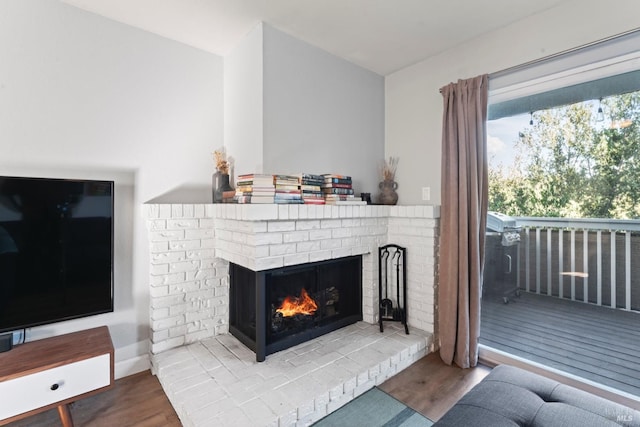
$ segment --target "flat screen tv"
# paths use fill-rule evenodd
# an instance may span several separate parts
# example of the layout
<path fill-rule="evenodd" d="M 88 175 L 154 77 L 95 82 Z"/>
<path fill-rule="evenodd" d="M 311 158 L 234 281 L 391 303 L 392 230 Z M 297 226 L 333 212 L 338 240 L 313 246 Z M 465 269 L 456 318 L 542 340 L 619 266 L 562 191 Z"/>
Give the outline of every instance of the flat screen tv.
<path fill-rule="evenodd" d="M 0 176 L 0 333 L 97 314 L 113 311 L 113 250 L 114 184 L 110 181 L 29 178 Z"/>

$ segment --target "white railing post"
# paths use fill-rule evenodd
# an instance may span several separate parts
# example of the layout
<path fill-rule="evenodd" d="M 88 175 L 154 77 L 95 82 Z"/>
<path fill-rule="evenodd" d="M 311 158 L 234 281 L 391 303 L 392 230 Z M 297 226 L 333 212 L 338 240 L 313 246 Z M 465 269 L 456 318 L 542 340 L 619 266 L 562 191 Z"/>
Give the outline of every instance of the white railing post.
<path fill-rule="evenodd" d="M 525 267 L 525 288 L 527 292 L 530 292 L 530 240 L 529 238 L 530 228 L 525 228 L 526 243 L 525 250 L 525 256 L 526 260 Z"/>
<path fill-rule="evenodd" d="M 615 308 L 617 307 L 616 296 L 616 233 L 617 232 L 613 231 L 609 234 L 611 235 L 610 250 L 611 265 L 610 282 L 610 296 L 611 300 L 610 303 L 610 307 Z"/>
<path fill-rule="evenodd" d="M 576 272 L 575 259 L 575 245 L 576 247 L 575 238 L 575 229 L 571 229 L 570 234 L 570 262 L 571 274 L 570 278 L 571 286 L 570 290 L 571 294 L 571 301 L 575 301 L 576 297 L 575 288 L 576 277 L 574 273 Z"/>
<path fill-rule="evenodd" d="M 552 232 L 551 228 L 547 228 L 547 286 L 547 295 L 552 297 Z"/>
<path fill-rule="evenodd" d="M 563 230 L 559 228 L 558 233 L 558 249 L 559 271 L 559 298 L 563 298 L 563 269 Z"/>
<path fill-rule="evenodd" d="M 596 247 L 597 253 L 597 305 L 602 306 L 602 231 L 598 229 L 597 234 L 597 249 Z"/>
<path fill-rule="evenodd" d="M 541 276 L 540 272 L 541 260 L 541 250 L 540 245 L 541 230 L 538 226 L 536 229 L 536 249 L 535 253 L 536 257 L 536 293 L 540 295 L 541 289 L 540 276 Z"/>
<path fill-rule="evenodd" d="M 631 310 L 631 234 L 628 230 L 625 234 L 625 309 L 629 311 Z"/>
<path fill-rule="evenodd" d="M 589 256 L 588 250 L 589 244 L 589 231 L 586 229 L 583 230 L 583 270 L 584 274 L 583 279 L 583 302 L 589 302 L 588 295 L 589 270 L 589 264 L 588 260 Z"/>

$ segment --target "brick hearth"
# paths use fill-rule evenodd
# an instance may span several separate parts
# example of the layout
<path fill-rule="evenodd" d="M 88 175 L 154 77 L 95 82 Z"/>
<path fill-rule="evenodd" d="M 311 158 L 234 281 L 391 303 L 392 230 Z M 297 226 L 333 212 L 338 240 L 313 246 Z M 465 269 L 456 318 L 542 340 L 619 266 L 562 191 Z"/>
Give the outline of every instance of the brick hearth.
<path fill-rule="evenodd" d="M 318 397 L 335 390 L 324 409 L 320 407 L 309 413 L 309 404 L 317 397 L 304 395 L 305 402 L 295 408 L 296 418 L 292 421 L 292 407 L 281 401 L 282 412 L 270 406 L 267 412 L 276 417 L 264 425 L 306 425 L 311 418 L 325 414 L 402 369 L 425 354 L 434 330 L 434 296 L 437 237 L 439 209 L 434 206 L 351 206 L 256 205 L 145 205 L 150 244 L 151 354 L 153 368 L 185 425 L 210 425 L 202 419 L 221 419 L 240 413 L 254 422 L 258 409 L 254 413 L 241 408 L 246 402 L 240 402 L 209 370 L 225 366 L 223 377 L 241 379 L 233 369 L 249 370 L 264 379 L 273 373 L 272 364 L 279 366 L 283 375 L 300 360 L 316 357 L 312 371 L 317 378 L 326 375 L 323 367 L 347 362 L 363 382 L 351 389 L 353 376 L 329 385 Z M 362 254 L 363 322 L 267 357 L 267 361 L 255 364 L 255 355 L 228 334 L 229 261 L 255 271 Z M 396 325 L 382 335 L 377 329 L 378 284 L 377 247 L 392 242 L 407 247 L 408 322 L 411 333 L 408 337 L 398 333 Z M 334 352 L 332 356 L 304 350 L 317 343 L 339 342 L 343 334 L 355 334 L 351 337 L 363 344 L 348 354 Z M 232 399 L 213 406 L 211 398 L 195 399 L 205 387 L 218 387 L 216 392 Z M 259 385 L 252 380 L 238 381 L 246 386 L 241 396 L 252 395 L 246 391 Z M 181 412 L 186 400 L 202 401 L 202 412 L 194 410 L 192 402 Z M 399 344 L 398 353 L 389 354 L 389 341 Z M 359 358 L 362 363 L 357 366 L 345 361 Z M 177 391 L 171 380 L 181 378 Z M 290 394 L 286 399 L 297 402 L 300 398 Z M 271 385 L 285 393 L 283 384 Z M 376 342 L 388 350 L 381 351 L 372 342 Z M 373 359 L 365 354 L 375 348 Z M 385 375 L 374 375 L 380 369 L 384 369 Z M 188 369 L 182 362 L 193 364 Z M 196 412 L 204 416 L 194 418 Z"/>
<path fill-rule="evenodd" d="M 359 322 L 289 349 L 271 355 L 263 362 L 255 362 L 255 355 L 231 335 L 225 334 L 163 352 L 154 357 L 155 368 L 159 379 L 184 426 L 210 426 L 214 427 L 306 426 L 322 418 L 371 388 L 398 373 L 425 355 L 431 343 L 431 335 L 414 329 L 407 336 L 398 323 L 388 325 L 382 335 L 377 326 Z"/>

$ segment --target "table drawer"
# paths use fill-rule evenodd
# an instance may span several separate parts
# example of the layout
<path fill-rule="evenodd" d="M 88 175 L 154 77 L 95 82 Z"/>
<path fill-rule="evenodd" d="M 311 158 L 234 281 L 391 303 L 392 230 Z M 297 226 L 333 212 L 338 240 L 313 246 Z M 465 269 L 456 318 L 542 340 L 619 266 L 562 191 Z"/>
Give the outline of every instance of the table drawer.
<path fill-rule="evenodd" d="M 2 399 L 0 406 L 0 419 L 4 419 L 77 396 L 110 385 L 110 353 L 98 356 L 2 382 L 0 382 L 0 395 Z"/>

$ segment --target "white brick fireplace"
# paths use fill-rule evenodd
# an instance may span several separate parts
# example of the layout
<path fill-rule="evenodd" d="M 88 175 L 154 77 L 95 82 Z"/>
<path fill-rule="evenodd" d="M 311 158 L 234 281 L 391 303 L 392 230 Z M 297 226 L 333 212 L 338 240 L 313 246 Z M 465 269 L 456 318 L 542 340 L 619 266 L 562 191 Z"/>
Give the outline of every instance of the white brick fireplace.
<path fill-rule="evenodd" d="M 175 353 L 186 354 L 183 348 L 201 342 L 212 349 L 211 340 L 235 354 L 242 345 L 229 335 L 229 262 L 257 271 L 362 254 L 362 302 L 363 324 L 344 333 L 365 331 L 364 342 L 382 339 L 365 325 L 377 323 L 378 290 L 378 247 L 392 242 L 407 248 L 407 308 L 410 339 L 419 339 L 422 344 L 411 341 L 402 365 L 394 365 L 394 356 L 375 362 L 376 369 L 365 367 L 363 371 L 376 374 L 359 386 L 362 392 L 402 369 L 426 352 L 424 341 L 430 342 L 434 329 L 434 298 L 439 208 L 434 206 L 340 206 L 198 204 L 145 205 L 149 235 L 150 257 L 150 279 L 151 353 L 154 370 L 167 390 L 161 373 L 166 367 L 166 361 L 179 358 Z M 316 419 L 329 411 L 326 405 L 305 415 L 300 414 L 301 407 L 295 408 L 296 415 L 279 414 L 275 407 L 268 413 L 276 415 L 274 425 L 306 424 L 304 420 Z M 340 385 L 342 392 L 338 397 L 343 404 L 357 395 L 357 380 L 348 394 L 346 382 Z M 394 343 L 403 342 L 399 328 L 390 328 Z M 261 364 L 267 368 L 270 358 L 286 357 L 276 353 Z M 172 392 L 167 391 L 169 397 L 176 406 Z M 240 351 L 241 357 L 246 357 L 247 349 Z M 183 413 L 176 408 L 184 423 Z M 301 351 L 293 349 L 298 357 Z"/>
<path fill-rule="evenodd" d="M 228 333 L 228 263 L 232 262 L 256 271 L 353 255 L 363 255 L 363 321 L 377 323 L 377 247 L 392 242 L 407 247 L 408 326 L 434 333 L 434 289 L 439 208 L 434 206 L 340 206 L 199 204 L 173 205 L 145 205 L 150 242 L 151 350 L 153 354 L 205 338 Z"/>

